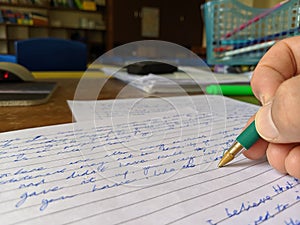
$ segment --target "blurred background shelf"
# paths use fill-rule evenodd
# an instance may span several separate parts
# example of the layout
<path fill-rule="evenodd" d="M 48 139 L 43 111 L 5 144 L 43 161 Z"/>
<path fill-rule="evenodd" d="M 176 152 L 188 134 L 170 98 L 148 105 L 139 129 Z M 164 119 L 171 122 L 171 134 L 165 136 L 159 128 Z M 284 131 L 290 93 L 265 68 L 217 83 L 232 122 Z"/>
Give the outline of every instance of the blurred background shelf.
<path fill-rule="evenodd" d="M 208 64 L 213 65 L 256 65 L 269 48 L 278 41 L 288 37 L 300 35 L 300 0 L 292 0 L 276 3 L 268 8 L 257 8 L 248 6 L 238 0 L 211 0 L 204 4 L 203 9 L 205 21 L 206 37 L 206 55 Z"/>
<path fill-rule="evenodd" d="M 1 12 L 0 17 L 0 54 L 15 54 L 14 43 L 16 41 L 30 38 L 45 37 L 52 37 L 75 40 L 83 42 L 87 45 L 88 51 L 88 61 L 91 62 L 102 54 L 107 50 L 106 43 L 106 24 L 105 20 L 106 12 L 106 6 L 105 1 L 100 1 L 100 4 L 97 4 L 95 10 L 87 10 L 79 9 L 74 5 L 56 6 L 50 5 L 54 3 L 48 0 L 44 1 L 39 4 L 31 4 L 17 3 L 17 1 L 5 2 L 0 1 L 0 8 Z"/>

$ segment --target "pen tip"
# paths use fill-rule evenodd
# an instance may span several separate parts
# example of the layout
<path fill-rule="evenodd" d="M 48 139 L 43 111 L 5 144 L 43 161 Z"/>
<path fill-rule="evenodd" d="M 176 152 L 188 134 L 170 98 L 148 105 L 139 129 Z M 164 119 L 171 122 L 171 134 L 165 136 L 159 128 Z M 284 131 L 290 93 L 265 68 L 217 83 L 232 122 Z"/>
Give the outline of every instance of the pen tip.
<path fill-rule="evenodd" d="M 218 164 L 219 169 L 220 168 L 224 166 L 225 166 L 226 162 L 225 164 L 222 159 L 223 159 L 223 157 L 219 163 Z"/>
<path fill-rule="evenodd" d="M 233 160 L 234 156 L 228 152 L 226 152 L 220 161 L 218 165 L 218 167 L 222 167 L 224 166 L 229 162 Z"/>
<path fill-rule="evenodd" d="M 224 166 L 226 164 L 222 163 L 222 159 L 218 164 L 218 166 L 219 168 Z"/>
<path fill-rule="evenodd" d="M 223 156 L 218 165 L 218 167 L 222 167 L 226 165 L 229 162 L 233 160 L 236 155 L 244 149 L 243 145 L 242 145 L 238 142 L 236 141 Z"/>

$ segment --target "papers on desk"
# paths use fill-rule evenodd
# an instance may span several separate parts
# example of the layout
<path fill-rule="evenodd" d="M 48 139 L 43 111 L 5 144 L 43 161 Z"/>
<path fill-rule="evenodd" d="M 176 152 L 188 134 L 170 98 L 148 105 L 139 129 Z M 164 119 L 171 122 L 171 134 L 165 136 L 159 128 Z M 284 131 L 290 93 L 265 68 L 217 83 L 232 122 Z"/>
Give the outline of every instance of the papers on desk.
<path fill-rule="evenodd" d="M 131 85 L 147 93 L 176 93 L 180 92 L 184 93 L 185 91 L 190 92 L 201 92 L 202 85 L 205 85 L 219 83 L 249 83 L 250 79 L 248 75 L 227 74 L 223 74 L 213 73 L 208 71 L 195 68 L 191 67 L 181 67 L 179 68 L 181 72 L 177 72 L 170 74 L 159 75 L 151 74 L 144 76 L 136 75 L 127 73 L 126 70 L 116 70 L 119 68 L 106 67 L 102 68 L 102 69 L 105 74 L 110 75 Z"/>
<path fill-rule="evenodd" d="M 3 133 L 0 137 L 1 152 L 0 157 L 0 175 L 1 197 L 0 208 L 1 224 L 168 224 L 290 224 L 299 223 L 300 184 L 296 179 L 276 173 L 265 160 L 249 161 L 242 156 L 234 161 L 231 165 L 221 169 L 217 169 L 217 164 L 223 153 L 232 143 L 250 116 L 258 110 L 256 106 L 217 96 L 195 96 L 190 97 L 171 99 L 170 102 L 181 104 L 192 101 L 198 105 L 176 112 L 170 108 L 152 111 L 152 107 L 138 110 L 129 118 L 120 115 L 114 118 L 107 116 L 91 122 L 83 122 Z M 211 102 L 216 102 L 218 108 L 211 112 Z"/>

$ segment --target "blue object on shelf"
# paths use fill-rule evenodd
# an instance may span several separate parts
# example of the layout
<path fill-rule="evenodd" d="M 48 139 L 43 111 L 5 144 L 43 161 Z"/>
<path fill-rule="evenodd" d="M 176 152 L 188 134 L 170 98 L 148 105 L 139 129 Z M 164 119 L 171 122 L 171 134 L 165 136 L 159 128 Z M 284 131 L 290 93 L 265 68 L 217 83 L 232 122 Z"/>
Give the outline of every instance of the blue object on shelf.
<path fill-rule="evenodd" d="M 64 39 L 54 38 L 33 38 L 29 39 L 21 40 L 15 42 L 16 62 L 24 66 L 31 71 L 85 71 L 87 67 L 87 48 L 85 44 L 77 41 L 73 41 Z"/>
<path fill-rule="evenodd" d="M 16 56 L 14 55 L 8 55 L 2 54 L 4 55 L 0 55 L 0 62 L 7 62 L 16 63 Z"/>
<path fill-rule="evenodd" d="M 291 0 L 280 3 L 269 9 L 255 8 L 247 6 L 236 0 L 212 0 L 202 5 L 204 17 L 206 36 L 206 55 L 208 64 L 213 65 L 221 64 L 224 65 L 256 65 L 261 58 L 271 46 L 266 44 L 265 47 L 257 48 L 258 44 L 264 47 L 263 43 L 271 43 L 288 37 L 295 36 L 300 34 L 300 0 Z M 249 49 L 252 45 L 254 50 L 246 51 L 242 51 L 229 52 L 235 50 L 245 48 Z"/>

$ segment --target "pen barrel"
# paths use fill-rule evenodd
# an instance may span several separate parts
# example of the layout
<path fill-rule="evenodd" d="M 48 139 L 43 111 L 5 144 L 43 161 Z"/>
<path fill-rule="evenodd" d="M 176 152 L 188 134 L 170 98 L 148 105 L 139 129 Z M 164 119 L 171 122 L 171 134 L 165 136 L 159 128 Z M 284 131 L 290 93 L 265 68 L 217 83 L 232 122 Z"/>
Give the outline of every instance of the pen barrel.
<path fill-rule="evenodd" d="M 259 138 L 260 137 L 256 129 L 255 125 L 255 121 L 253 121 L 237 138 L 236 140 L 246 149 L 249 149 Z"/>
<path fill-rule="evenodd" d="M 206 87 L 206 93 L 211 94 L 236 95 L 253 95 L 252 89 L 250 85 L 210 85 Z"/>

